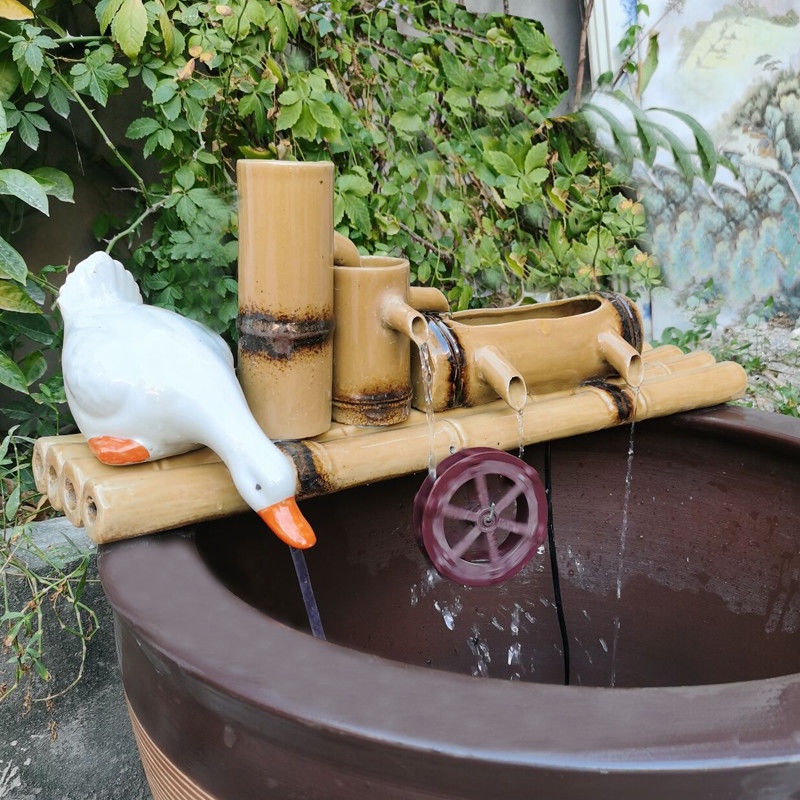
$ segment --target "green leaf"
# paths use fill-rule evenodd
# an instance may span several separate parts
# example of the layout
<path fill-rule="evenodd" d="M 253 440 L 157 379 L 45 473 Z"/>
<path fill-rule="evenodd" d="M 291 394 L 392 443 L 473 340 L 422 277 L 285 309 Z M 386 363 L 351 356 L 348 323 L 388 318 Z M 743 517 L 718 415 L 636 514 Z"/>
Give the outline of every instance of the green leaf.
<path fill-rule="evenodd" d="M 598 116 L 606 122 L 612 134 L 613 140 L 619 149 L 622 156 L 628 164 L 632 162 L 636 156 L 630 141 L 630 135 L 617 117 L 611 112 L 605 108 L 592 103 L 587 103 L 582 106 L 582 113 L 590 112 Z"/>
<path fill-rule="evenodd" d="M 697 149 L 697 154 L 701 163 L 703 179 L 709 184 L 713 182 L 719 160 L 714 143 L 706 129 L 694 118 L 688 114 L 674 109 L 662 108 L 654 108 L 650 110 L 666 112 L 679 119 L 690 128 L 694 137 Z"/>
<path fill-rule="evenodd" d="M 126 137 L 134 140 L 144 138 L 156 132 L 160 127 L 159 123 L 154 119 L 150 118 L 138 118 L 131 123 L 125 133 Z"/>
<path fill-rule="evenodd" d="M 312 140 L 316 138 L 318 130 L 318 126 L 316 122 L 307 107 L 303 106 L 300 117 L 292 127 L 293 134 L 297 137 Z"/>
<path fill-rule="evenodd" d="M 351 195 L 345 195 L 344 210 L 345 214 L 354 226 L 363 233 L 368 234 L 371 229 L 371 221 L 368 204 L 364 199 Z"/>
<path fill-rule="evenodd" d="M 27 267 L 24 259 L 4 238 L 0 237 L 0 278 L 5 279 L 10 279 L 24 285 L 27 279 L 28 273 Z"/>
<path fill-rule="evenodd" d="M 524 166 L 524 171 L 527 173 L 537 168 L 545 166 L 549 152 L 549 146 L 547 142 L 541 142 L 532 146 L 528 151 L 525 157 Z"/>
<path fill-rule="evenodd" d="M 111 24 L 112 37 L 117 41 L 124 53 L 131 59 L 135 58 L 141 50 L 147 30 L 147 14 L 142 0 L 123 0 Z"/>
<path fill-rule="evenodd" d="M 18 366 L 24 375 L 27 385 L 29 386 L 42 377 L 47 369 L 47 362 L 41 351 L 34 351 L 25 356 L 18 364 Z"/>
<path fill-rule="evenodd" d="M 454 56 L 446 51 L 442 51 L 440 58 L 440 63 L 446 79 L 450 86 L 465 90 L 470 90 L 473 84 L 471 73 L 464 64 Z"/>
<path fill-rule="evenodd" d="M 7 100 L 11 97 L 19 84 L 20 78 L 19 72 L 13 61 L 9 60 L 5 60 L 0 63 L 0 102 Z"/>
<path fill-rule="evenodd" d="M 502 89 L 492 89 L 486 88 L 479 91 L 477 98 L 477 102 L 486 109 L 497 109 L 504 108 L 510 99 L 508 93 Z"/>
<path fill-rule="evenodd" d="M 483 160 L 493 168 L 499 174 L 512 177 L 519 175 L 519 171 L 513 159 L 506 153 L 498 151 L 484 151 L 483 156 Z"/>
<path fill-rule="evenodd" d="M 191 189 L 195 182 L 195 175 L 190 165 L 184 164 L 175 172 L 175 178 L 178 184 L 184 189 Z"/>
<path fill-rule="evenodd" d="M 52 196 L 61 201 L 71 203 L 75 201 L 73 197 L 74 191 L 73 184 L 69 176 L 61 170 L 49 167 L 40 167 L 31 171 L 31 174 L 44 190 L 47 195 Z"/>
<path fill-rule="evenodd" d="M 455 108 L 462 109 L 467 109 L 471 107 L 473 94 L 463 89 L 455 87 L 451 87 L 444 93 L 444 101 Z"/>
<path fill-rule="evenodd" d="M 360 197 L 365 197 L 371 194 L 372 190 L 372 183 L 366 178 L 360 175 L 350 173 L 339 176 L 336 180 L 336 190 L 342 193 L 350 193 Z"/>
<path fill-rule="evenodd" d="M 4 511 L 6 520 L 10 522 L 13 521 L 20 505 L 21 489 L 21 484 L 17 483 L 11 493 L 6 499 Z"/>
<path fill-rule="evenodd" d="M 33 313 L 38 314 L 42 313 L 40 307 L 33 301 L 25 290 L 18 284 L 8 280 L 0 280 L 0 309 L 9 311 L 13 311 L 23 313 Z"/>
<path fill-rule="evenodd" d="M 319 100 L 311 99 L 308 103 L 308 107 L 311 114 L 317 123 L 322 127 L 332 129 L 339 127 L 339 123 L 337 118 L 327 105 Z"/>
<path fill-rule="evenodd" d="M 30 206 L 46 215 L 49 215 L 49 207 L 46 193 L 34 177 L 18 169 L 2 169 L 0 173 L 0 194 L 15 196 Z"/>
<path fill-rule="evenodd" d="M 651 122 L 652 129 L 657 132 L 666 144 L 685 178 L 690 181 L 694 178 L 696 172 L 691 153 L 676 134 L 669 127 L 657 123 Z"/>
<path fill-rule="evenodd" d="M 152 100 L 155 105 L 161 105 L 170 101 L 178 93 L 178 87 L 174 79 L 168 78 L 159 81 L 152 93 Z"/>
<path fill-rule="evenodd" d="M 423 130 L 423 122 L 419 115 L 404 111 L 397 111 L 390 117 L 390 124 L 396 129 L 405 133 L 413 133 Z"/>
<path fill-rule="evenodd" d="M 122 4 L 123 0 L 100 0 L 95 10 L 96 17 L 100 26 L 100 32 L 104 34 L 111 24 L 119 9 Z"/>
<path fill-rule="evenodd" d="M 303 109 L 303 105 L 300 101 L 293 104 L 282 106 L 276 118 L 275 130 L 283 130 L 292 128 L 298 121 L 301 115 Z"/>
<path fill-rule="evenodd" d="M 659 54 L 658 33 L 653 33 L 649 38 L 647 51 L 645 57 L 638 65 L 638 93 L 640 97 L 645 91 L 658 65 Z"/>

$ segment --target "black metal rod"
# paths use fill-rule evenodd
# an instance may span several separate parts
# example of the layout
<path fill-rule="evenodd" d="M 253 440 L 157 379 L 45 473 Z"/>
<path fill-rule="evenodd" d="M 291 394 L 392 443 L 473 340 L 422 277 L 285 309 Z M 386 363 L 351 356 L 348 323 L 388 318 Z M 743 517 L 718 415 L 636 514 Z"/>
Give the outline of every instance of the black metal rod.
<path fill-rule="evenodd" d="M 302 597 L 304 603 L 312 634 L 316 638 L 324 641 L 326 637 L 323 628 L 305 557 L 303 551 L 289 546 Z"/>
<path fill-rule="evenodd" d="M 544 469 L 548 519 L 547 524 L 547 531 L 554 599 L 562 643 L 564 678 L 564 685 L 570 685 L 570 662 L 569 643 L 560 585 L 559 571 L 555 543 L 554 525 L 552 501 L 551 442 L 546 442 L 544 452 Z"/>

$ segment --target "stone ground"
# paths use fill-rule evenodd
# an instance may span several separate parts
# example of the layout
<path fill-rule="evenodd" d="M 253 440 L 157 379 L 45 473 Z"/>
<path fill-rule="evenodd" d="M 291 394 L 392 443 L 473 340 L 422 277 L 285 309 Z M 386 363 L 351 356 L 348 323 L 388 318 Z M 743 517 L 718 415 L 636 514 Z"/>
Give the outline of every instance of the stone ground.
<path fill-rule="evenodd" d="M 34 698 L 56 692 L 70 682 L 80 667 L 80 650 L 74 638 L 62 632 L 53 616 L 45 609 L 45 640 L 48 646 L 47 663 L 54 677 L 50 684 L 33 684 L 29 703 L 23 690 L 14 691 L 0 705 L 0 800 L 151 800 L 128 720 L 116 656 L 112 615 L 97 578 L 96 559 L 92 556 L 87 584 L 82 599 L 98 614 L 99 628 L 89 644 L 82 678 L 77 686 L 52 703 L 38 702 Z M 74 528 L 62 518 L 36 524 L 36 545 L 52 555 L 55 549 L 65 549 L 67 537 L 81 550 L 94 549 L 83 531 Z M 18 607 L 26 587 L 19 581 L 10 582 L 12 607 Z M 8 665 L 0 663 L 0 682 L 9 680 Z"/>
<path fill-rule="evenodd" d="M 742 402 L 755 408 L 800 416 L 800 321 L 783 314 L 777 314 L 770 319 L 754 324 L 738 324 L 715 330 L 706 346 L 719 358 L 731 358 L 742 363 L 749 375 L 747 392 Z"/>

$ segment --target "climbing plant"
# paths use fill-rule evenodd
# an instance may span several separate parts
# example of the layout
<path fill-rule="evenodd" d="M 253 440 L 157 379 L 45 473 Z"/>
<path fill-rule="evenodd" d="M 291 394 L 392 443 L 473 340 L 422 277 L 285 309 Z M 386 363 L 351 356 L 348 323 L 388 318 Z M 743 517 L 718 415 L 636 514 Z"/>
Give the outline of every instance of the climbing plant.
<path fill-rule="evenodd" d="M 148 301 L 186 313 L 235 339 L 237 226 L 235 208 L 235 163 L 238 158 L 331 159 L 336 165 L 335 224 L 365 252 L 405 253 L 410 259 L 414 280 L 443 287 L 455 308 L 529 298 L 540 292 L 572 293 L 618 281 L 636 285 L 657 280 L 656 265 L 636 244 L 645 227 L 642 207 L 626 198 L 619 176 L 599 154 L 579 119 L 556 114 L 567 85 L 562 63 L 539 23 L 510 17 L 472 15 L 453 2 L 411 2 L 400 5 L 339 0 L 308 6 L 286 0 L 232 0 L 222 3 L 175 0 L 107 0 L 65 3 L 51 0 L 0 0 L 0 194 L 8 209 L 0 233 L 0 383 L 28 397 L 18 420 L 29 433 L 32 403 L 52 405 L 60 398 L 57 378 L 46 378 L 43 350 L 58 345 L 57 324 L 42 313 L 49 276 L 31 270 L 13 244 L 23 214 L 47 213 L 49 203 L 72 201 L 71 171 L 54 169 L 41 145 L 62 122 L 81 115 L 98 130 L 121 187 L 130 189 L 130 212 L 124 219 L 99 218 L 93 226 L 101 245 L 133 267 Z M 129 114 L 124 136 L 112 137 L 108 120 Z M 36 355 L 19 359 L 20 343 L 37 342 Z"/>

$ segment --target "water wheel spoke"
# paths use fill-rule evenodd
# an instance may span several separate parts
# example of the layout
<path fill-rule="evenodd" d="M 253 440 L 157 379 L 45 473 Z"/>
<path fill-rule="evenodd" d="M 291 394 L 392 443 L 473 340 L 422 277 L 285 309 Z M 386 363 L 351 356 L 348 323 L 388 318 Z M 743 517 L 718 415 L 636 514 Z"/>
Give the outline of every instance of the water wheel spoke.
<path fill-rule="evenodd" d="M 487 532 L 485 538 L 487 546 L 489 562 L 492 564 L 496 564 L 500 562 L 501 556 L 496 536 L 495 536 L 494 532 Z"/>
<path fill-rule="evenodd" d="M 495 502 L 495 509 L 498 514 L 500 514 L 513 503 L 517 501 L 521 497 L 526 495 L 525 487 L 521 486 L 515 482 L 505 493 L 500 499 Z"/>
<path fill-rule="evenodd" d="M 457 544 L 451 547 L 451 552 L 454 557 L 458 558 L 462 558 L 472 545 L 477 541 L 481 534 L 481 529 L 479 525 L 475 525 Z"/>
<path fill-rule="evenodd" d="M 530 537 L 533 532 L 533 526 L 527 521 L 524 522 L 512 519 L 504 518 L 500 518 L 497 524 L 497 528 L 515 534 L 525 537 Z"/>
<path fill-rule="evenodd" d="M 446 504 L 441 512 L 441 517 L 446 520 L 456 520 L 469 522 L 475 524 L 478 522 L 479 512 L 474 510 L 450 504 Z"/>
<path fill-rule="evenodd" d="M 488 508 L 492 502 L 490 500 L 486 473 L 479 473 L 473 477 L 473 483 L 477 493 L 479 504 L 482 508 Z"/>

